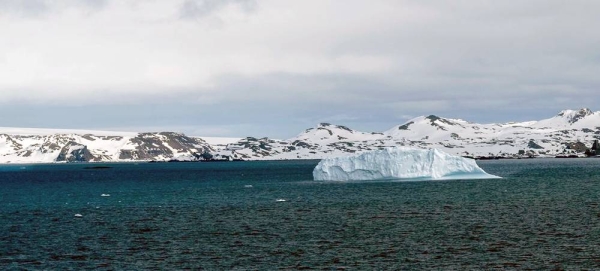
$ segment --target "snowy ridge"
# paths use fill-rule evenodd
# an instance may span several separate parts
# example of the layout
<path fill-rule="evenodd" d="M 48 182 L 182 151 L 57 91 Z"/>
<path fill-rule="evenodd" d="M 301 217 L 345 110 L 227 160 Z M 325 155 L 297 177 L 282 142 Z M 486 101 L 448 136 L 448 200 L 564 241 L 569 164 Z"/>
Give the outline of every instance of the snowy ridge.
<path fill-rule="evenodd" d="M 453 155 L 477 157 L 503 157 L 507 158 L 530 157 L 553 157 L 559 155 L 575 155 L 582 156 L 586 149 L 590 147 L 593 141 L 600 139 L 600 112 L 593 112 L 586 108 L 578 110 L 564 110 L 552 118 L 537 121 L 484 124 L 474 123 L 459 119 L 450 119 L 433 115 L 417 117 L 381 133 L 367 133 L 353 130 L 348 127 L 324 123 L 308 130 L 289 140 L 274 140 L 266 138 L 245 138 L 219 152 L 229 155 L 235 155 L 244 159 L 258 160 L 265 159 L 319 159 L 342 156 L 391 147 L 402 146 L 420 148 L 436 148 Z"/>
<path fill-rule="evenodd" d="M 551 128 L 595 128 L 596 126 L 600 126 L 599 119 L 600 121 L 600 112 L 593 112 L 586 108 L 578 110 L 563 110 L 555 117 L 537 122 L 532 125 L 533 126 L 540 128 L 546 127 Z"/>
<path fill-rule="evenodd" d="M 29 135 L 5 133 L 0 129 L 0 163 L 36 163 L 69 162 L 132 161 L 144 160 L 148 161 L 152 160 L 189 159 L 206 152 L 215 151 L 206 142 L 180 134 L 168 132 L 154 133 L 142 133 L 130 135 L 115 135 L 111 136 L 90 134 L 46 134 L 42 132 Z"/>
<path fill-rule="evenodd" d="M 273 160 L 290 159 L 319 159 L 343 156 L 392 147 L 435 148 L 454 155 L 477 157 L 553 157 L 559 155 L 582 155 L 594 140 L 600 140 L 600 113 L 585 108 L 578 110 L 563 110 L 553 117 L 538 121 L 480 124 L 458 119 L 450 119 L 433 115 L 417 117 L 381 133 L 356 131 L 345 126 L 322 123 L 286 140 L 248 137 L 243 139 L 204 137 L 190 137 L 174 132 L 146 133 L 14 128 L 0 128 L 0 163 L 26 163 L 92 161 L 151 161 L 180 160 L 191 161 L 209 159 Z"/>

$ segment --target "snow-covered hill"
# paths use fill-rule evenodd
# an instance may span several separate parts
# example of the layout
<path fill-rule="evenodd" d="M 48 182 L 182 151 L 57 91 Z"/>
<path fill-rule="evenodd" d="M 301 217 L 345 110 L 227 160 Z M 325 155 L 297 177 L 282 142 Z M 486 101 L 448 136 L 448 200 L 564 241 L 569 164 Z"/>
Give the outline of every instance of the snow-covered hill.
<path fill-rule="evenodd" d="M 600 139 L 600 112 L 593 112 L 588 109 L 575 110 L 565 110 L 550 118 L 538 121 L 502 123 L 498 124 L 480 124 L 458 119 L 450 119 L 433 115 L 417 117 L 382 133 L 360 132 L 344 126 L 322 123 L 315 128 L 311 128 L 288 140 L 278 140 L 266 138 L 211 138 L 189 137 L 182 134 L 169 132 L 155 133 L 131 133 L 94 131 L 6 128 L 0 128 L 0 163 L 72 162 L 77 161 L 123 161 L 229 159 L 258 160 L 285 159 L 318 159 L 352 154 L 394 146 L 406 146 L 422 148 L 437 148 L 452 154 L 477 157 L 527 157 L 569 155 L 582 155 L 594 140 Z"/>
<path fill-rule="evenodd" d="M 337 156 L 393 146 L 406 146 L 422 148 L 437 148 L 456 155 L 479 157 L 529 157 L 567 155 L 582 155 L 586 148 L 590 148 L 594 140 L 600 139 L 600 112 L 593 112 L 588 109 L 565 110 L 551 118 L 538 121 L 502 123 L 498 124 L 480 124 L 458 119 L 449 119 L 433 115 L 417 117 L 382 133 L 367 133 L 354 130 L 347 127 L 323 123 L 316 127 L 309 129 L 295 137 L 288 140 L 279 140 L 248 138 L 235 143 L 220 151 L 239 156 L 245 159 L 317 159 Z"/>
<path fill-rule="evenodd" d="M 191 159 L 205 153 L 214 151 L 210 145 L 198 138 L 191 138 L 181 134 L 168 132 L 154 133 L 117 133 L 108 136 L 106 132 L 88 131 L 81 133 L 64 133 L 73 131 L 63 130 L 8 129 L 0 128 L 0 163 L 32 163 L 102 161 L 126 161 L 149 160 Z M 23 132 L 32 132 L 27 134 Z"/>

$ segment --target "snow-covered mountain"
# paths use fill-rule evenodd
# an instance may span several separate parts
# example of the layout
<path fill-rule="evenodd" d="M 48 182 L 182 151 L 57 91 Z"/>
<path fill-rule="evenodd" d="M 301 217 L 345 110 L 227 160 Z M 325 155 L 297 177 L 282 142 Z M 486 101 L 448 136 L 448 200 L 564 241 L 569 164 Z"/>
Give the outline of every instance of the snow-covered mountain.
<path fill-rule="evenodd" d="M 80 133 L 64 133 L 68 132 L 80 132 L 69 130 L 60 130 L 0 128 L 0 163 L 38 163 L 61 162 L 73 162 L 126 161 L 149 160 L 191 159 L 214 151 L 211 146 L 201 139 L 188 137 L 182 134 L 169 132 L 153 133 L 116 133 L 108 136 L 107 132 L 87 131 Z"/>
<path fill-rule="evenodd" d="M 167 132 L 155 133 L 128 133 L 96 131 L 0 128 L 0 163 L 74 162 L 79 161 L 127 161 L 229 159 L 258 160 L 301 159 L 318 159 L 345 155 L 394 146 L 406 146 L 422 148 L 437 148 L 452 154 L 477 157 L 512 157 L 574 155 L 582 155 L 594 140 L 600 139 L 600 112 L 593 112 L 588 109 L 575 110 L 564 110 L 552 118 L 536 121 L 493 124 L 480 124 L 458 119 L 450 119 L 433 115 L 417 117 L 382 133 L 360 132 L 344 126 L 322 123 L 301 133 L 295 137 L 285 140 L 249 137 L 240 139 L 230 138 L 209 138 L 191 137 L 178 133 Z"/>
<path fill-rule="evenodd" d="M 406 146 L 422 148 L 437 148 L 456 155 L 479 157 L 527 157 L 569 155 L 582 155 L 594 140 L 600 139 L 600 112 L 593 112 L 588 109 L 565 110 L 551 118 L 538 121 L 502 123 L 498 124 L 478 124 L 459 119 L 444 118 L 433 115 L 417 117 L 381 133 L 367 133 L 354 130 L 347 127 L 323 123 L 316 127 L 307 130 L 295 137 L 288 140 L 280 140 L 248 138 L 229 145 L 225 149 L 217 152 L 238 156 L 245 159 L 317 159 L 394 146 Z"/>

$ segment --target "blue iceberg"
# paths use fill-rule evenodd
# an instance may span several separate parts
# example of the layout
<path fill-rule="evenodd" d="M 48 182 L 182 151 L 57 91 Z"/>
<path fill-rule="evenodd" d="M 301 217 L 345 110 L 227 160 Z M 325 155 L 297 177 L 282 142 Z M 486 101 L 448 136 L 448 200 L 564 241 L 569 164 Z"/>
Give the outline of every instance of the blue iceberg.
<path fill-rule="evenodd" d="M 352 181 L 375 180 L 398 180 L 409 181 L 432 180 L 471 179 L 491 179 L 502 178 L 487 173 L 477 165 L 475 160 L 454 155 L 435 149 L 421 149 L 401 147 L 396 147 L 366 152 L 359 155 L 324 159 L 317 165 L 313 171 L 314 180 L 323 181 Z"/>

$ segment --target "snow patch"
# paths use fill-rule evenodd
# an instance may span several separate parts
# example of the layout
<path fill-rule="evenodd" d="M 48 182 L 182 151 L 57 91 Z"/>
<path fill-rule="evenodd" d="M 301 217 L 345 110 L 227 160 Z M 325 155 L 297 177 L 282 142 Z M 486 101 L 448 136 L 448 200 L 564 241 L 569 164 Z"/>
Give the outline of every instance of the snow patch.
<path fill-rule="evenodd" d="M 203 140 L 210 145 L 217 148 L 218 149 L 222 149 L 226 148 L 228 144 L 236 143 L 237 142 L 243 138 L 220 137 L 206 137 L 198 136 L 195 138 L 199 138 Z"/>

